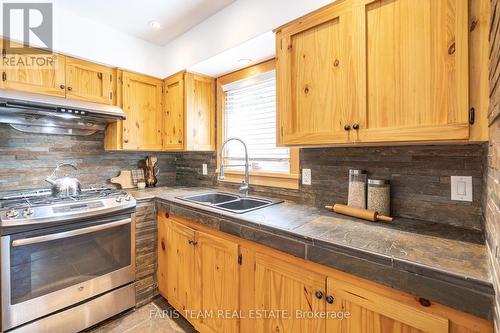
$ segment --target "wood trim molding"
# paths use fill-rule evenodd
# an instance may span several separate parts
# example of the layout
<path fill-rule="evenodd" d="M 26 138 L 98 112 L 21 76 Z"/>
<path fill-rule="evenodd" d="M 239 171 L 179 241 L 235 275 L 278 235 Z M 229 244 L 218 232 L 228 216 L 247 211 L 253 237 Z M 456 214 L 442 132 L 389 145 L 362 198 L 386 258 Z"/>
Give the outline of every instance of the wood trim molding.
<path fill-rule="evenodd" d="M 233 72 L 217 78 L 216 88 L 217 94 L 216 120 L 217 128 L 216 138 L 217 164 L 217 170 L 219 170 L 220 164 L 220 152 L 223 140 L 223 125 L 225 121 L 224 116 L 224 100 L 225 94 L 223 90 L 224 85 L 234 82 L 275 69 L 276 63 L 275 58 L 234 72 Z M 286 174 L 252 171 L 250 173 L 250 184 L 256 185 L 276 187 L 291 189 L 299 189 L 299 148 L 290 148 L 290 172 Z M 225 182 L 237 183 L 241 183 L 243 179 L 243 172 L 225 169 Z"/>

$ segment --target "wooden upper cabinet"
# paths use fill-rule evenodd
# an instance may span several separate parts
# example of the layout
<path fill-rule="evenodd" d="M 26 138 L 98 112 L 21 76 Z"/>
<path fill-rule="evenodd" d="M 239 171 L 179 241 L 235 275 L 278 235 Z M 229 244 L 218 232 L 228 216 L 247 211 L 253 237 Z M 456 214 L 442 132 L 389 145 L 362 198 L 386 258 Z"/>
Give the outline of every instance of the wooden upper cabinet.
<path fill-rule="evenodd" d="M 36 49 L 32 49 L 34 53 L 28 52 L 29 53 L 18 54 L 9 50 L 8 41 L 2 39 L 2 65 L 1 63 L 2 79 L 0 82 L 0 88 L 37 93 L 48 95 L 64 97 L 66 92 L 65 87 L 65 56 Z M 11 41 L 11 47 L 18 47 L 21 45 Z"/>
<path fill-rule="evenodd" d="M 165 119 L 164 128 L 164 135 L 163 148 L 167 150 L 182 150 L 184 147 L 184 133 L 185 101 L 184 78 L 184 71 L 166 79 L 164 83 L 164 115 Z"/>
<path fill-rule="evenodd" d="M 253 290 L 253 305 L 257 311 L 273 311 L 273 316 L 253 319 L 254 332 L 258 333 L 277 332 L 325 332 L 325 320 L 314 318 L 307 319 L 301 318 L 300 314 L 315 313 L 324 313 L 326 305 L 325 300 L 325 291 L 326 279 L 324 275 L 313 272 L 296 265 L 282 261 L 272 256 L 257 252 L 255 258 L 254 286 L 247 286 Z"/>
<path fill-rule="evenodd" d="M 165 117 L 164 132 L 164 150 L 208 151 L 215 150 L 215 80 L 212 78 L 182 71 L 164 80 L 164 87 L 165 91 L 164 96 L 164 113 Z"/>
<path fill-rule="evenodd" d="M 163 146 L 162 141 L 162 126 L 163 122 L 162 103 L 162 80 L 157 79 L 147 76 L 123 71 L 121 90 L 122 97 L 122 106 L 127 118 L 123 123 L 123 149 L 134 150 L 162 150 Z"/>
<path fill-rule="evenodd" d="M 215 81 L 213 78 L 191 73 L 185 73 L 184 80 L 185 84 L 186 104 L 186 128 L 185 132 L 186 138 L 186 150 L 193 151 L 210 151 L 215 149 Z"/>
<path fill-rule="evenodd" d="M 239 321 L 237 317 L 232 318 L 231 315 L 239 311 L 239 285 L 238 244 L 209 234 L 197 231 L 196 236 L 196 242 L 194 246 L 196 267 L 193 275 L 196 276 L 194 288 L 191 289 L 191 294 L 195 297 L 196 309 L 201 313 L 213 312 L 214 316 L 200 316 L 198 323 L 194 326 L 201 332 L 214 333 L 225 332 L 230 333 L 235 333 L 239 332 Z M 224 311 L 224 315 L 220 316 L 219 311 Z"/>
<path fill-rule="evenodd" d="M 278 141 L 285 145 L 308 144 L 345 143 L 349 142 L 349 132 L 344 130 L 344 126 L 357 117 L 359 96 L 358 77 L 358 60 L 353 52 L 353 35 L 352 8 L 345 3 L 331 7 L 298 23 L 282 28 L 277 34 L 277 60 L 278 134 Z"/>
<path fill-rule="evenodd" d="M 431 332 L 436 333 L 449 333 L 449 320 L 427 312 L 422 311 L 383 295 L 377 294 L 361 286 L 328 277 L 327 281 L 327 297 L 332 297 L 333 302 L 327 305 L 327 312 L 346 313 L 350 313 L 350 318 L 341 320 L 331 318 L 327 320 L 327 332 L 336 333 L 354 333 L 369 332 L 402 333 L 406 332 L 417 333 Z"/>
<path fill-rule="evenodd" d="M 469 139 L 468 42 L 468 0 L 437 1 L 433 0 L 383 0 L 369 1 L 363 0 L 361 6 L 357 7 L 356 15 L 360 38 L 363 42 L 360 52 L 365 60 L 361 72 L 363 85 L 366 89 L 363 108 L 364 116 L 360 121 L 359 142 L 444 140 Z"/>
<path fill-rule="evenodd" d="M 116 79 L 114 69 L 104 66 L 81 60 L 73 58 L 66 57 L 66 97 L 68 98 L 88 101 L 107 104 L 114 104 L 113 88 Z"/>
<path fill-rule="evenodd" d="M 380 142 L 445 141 L 469 139 L 469 65 L 468 0 L 456 0 L 437 1 L 432 0 L 346 0 L 320 9 L 278 29 L 277 37 L 278 141 L 284 145 L 305 145 Z M 484 121 L 482 117 L 476 117 L 477 121 Z M 482 36 L 473 37 L 485 39 L 484 31 Z"/>

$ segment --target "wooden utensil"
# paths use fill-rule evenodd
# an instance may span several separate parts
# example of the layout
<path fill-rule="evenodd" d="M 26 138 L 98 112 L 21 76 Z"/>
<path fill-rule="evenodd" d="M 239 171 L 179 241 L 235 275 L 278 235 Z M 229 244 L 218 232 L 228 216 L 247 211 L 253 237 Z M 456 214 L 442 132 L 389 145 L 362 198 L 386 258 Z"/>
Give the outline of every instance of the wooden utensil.
<path fill-rule="evenodd" d="M 394 218 L 378 214 L 378 212 L 371 210 L 353 207 L 345 205 L 340 204 L 336 204 L 333 206 L 325 206 L 325 208 L 333 211 L 337 213 L 354 217 L 376 222 L 378 221 L 387 222 L 392 222 Z"/>
<path fill-rule="evenodd" d="M 132 174 L 130 170 L 124 170 L 120 171 L 120 175 L 117 177 L 111 178 L 111 183 L 115 183 L 120 185 L 122 189 L 130 189 L 135 187 L 132 180 Z"/>

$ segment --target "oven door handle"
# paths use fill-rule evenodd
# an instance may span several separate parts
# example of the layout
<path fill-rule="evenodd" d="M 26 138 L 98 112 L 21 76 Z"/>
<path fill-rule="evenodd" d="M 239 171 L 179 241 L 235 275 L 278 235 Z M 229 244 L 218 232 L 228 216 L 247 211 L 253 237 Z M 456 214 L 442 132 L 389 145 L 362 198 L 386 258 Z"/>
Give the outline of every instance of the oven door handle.
<path fill-rule="evenodd" d="M 120 220 L 104 224 L 78 229 L 68 231 L 64 232 L 35 237 L 22 239 L 19 239 L 12 241 L 12 247 L 16 247 L 40 243 L 75 236 L 94 232 L 112 228 L 123 225 L 131 223 L 131 217 L 126 219 Z"/>

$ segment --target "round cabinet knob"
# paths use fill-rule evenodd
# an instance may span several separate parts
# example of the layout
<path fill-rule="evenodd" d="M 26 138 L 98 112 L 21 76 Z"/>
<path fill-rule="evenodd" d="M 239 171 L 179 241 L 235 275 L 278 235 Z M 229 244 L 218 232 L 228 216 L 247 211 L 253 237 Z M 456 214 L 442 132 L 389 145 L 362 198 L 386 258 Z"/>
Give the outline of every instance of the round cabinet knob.
<path fill-rule="evenodd" d="M 344 126 L 344 130 L 347 131 L 349 131 L 351 128 L 349 124 L 345 124 Z"/>
<path fill-rule="evenodd" d="M 162 239 L 161 244 L 162 250 L 165 250 L 166 246 L 165 248 L 165 244 L 163 240 Z"/>
<path fill-rule="evenodd" d="M 63 84 L 61 84 L 60 87 L 60 89 L 65 89 L 65 85 Z"/>
<path fill-rule="evenodd" d="M 357 123 L 354 123 L 352 127 L 354 130 L 358 130 L 360 127 L 361 126 Z"/>
<path fill-rule="evenodd" d="M 315 295 L 318 299 L 322 299 L 323 295 L 323 292 L 321 291 L 316 291 Z"/>
<path fill-rule="evenodd" d="M 332 304 L 333 304 L 333 303 L 335 299 L 335 297 L 331 296 L 327 296 L 326 299 L 327 303 Z"/>
<path fill-rule="evenodd" d="M 68 86 L 67 89 L 68 91 L 72 91 L 72 87 L 70 86 Z"/>

